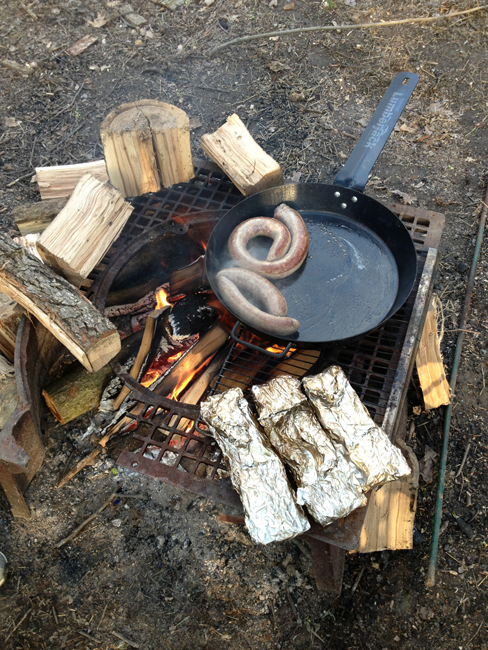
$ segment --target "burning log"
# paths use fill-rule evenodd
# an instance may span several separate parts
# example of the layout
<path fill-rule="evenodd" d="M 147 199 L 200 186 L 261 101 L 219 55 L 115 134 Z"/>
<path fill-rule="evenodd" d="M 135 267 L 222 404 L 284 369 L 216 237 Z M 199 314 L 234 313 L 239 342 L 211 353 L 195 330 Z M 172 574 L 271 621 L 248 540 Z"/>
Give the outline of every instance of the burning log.
<path fill-rule="evenodd" d="M 101 136 L 110 182 L 125 196 L 137 196 L 145 193 L 158 191 L 162 185 L 167 187 L 179 182 L 186 182 L 192 178 L 194 174 L 191 152 L 189 121 L 188 115 L 180 109 L 169 104 L 154 100 L 141 100 L 121 105 L 109 114 L 101 125 Z"/>
<path fill-rule="evenodd" d="M 99 181 L 89 174 L 85 174 L 78 183 L 66 205 L 42 234 L 38 243 L 38 249 L 45 262 L 65 276 L 74 285 L 79 287 L 102 258 L 112 243 L 118 236 L 133 210 L 132 206 L 125 202 L 118 191 Z"/>
<path fill-rule="evenodd" d="M 23 236 L 42 232 L 53 220 L 67 203 L 67 198 L 62 198 L 50 199 L 31 204 L 26 204 L 18 206 L 14 208 L 14 218 L 17 226 Z"/>
<path fill-rule="evenodd" d="M 5 234 L 0 234 L 0 290 L 8 295 L 36 317 L 54 336 L 60 340 L 89 371 L 97 371 L 111 360 L 120 349 L 120 338 L 114 326 L 106 319 L 66 280 L 58 276 L 48 267 L 27 253 L 23 247 L 16 244 Z"/>
<path fill-rule="evenodd" d="M 124 315 L 135 314 L 156 308 L 157 302 L 157 295 L 162 291 L 166 291 L 167 285 L 165 284 L 148 293 L 135 303 L 131 303 L 124 305 L 118 305 L 105 308 L 104 315 L 108 318 L 112 318 Z"/>
<path fill-rule="evenodd" d="M 245 196 L 249 196 L 265 189 L 283 184 L 283 175 L 279 164 L 257 144 L 238 116 L 234 114 L 227 118 L 227 122 L 219 128 L 212 134 L 205 134 L 201 139 L 201 147 L 210 158 L 216 162 Z"/>
<path fill-rule="evenodd" d="M 177 399 L 179 394 L 186 388 L 191 380 L 202 366 L 210 360 L 215 353 L 228 340 L 228 333 L 222 326 L 219 322 L 197 341 L 198 342 L 190 348 L 162 379 L 154 389 L 155 394 L 166 396 L 172 399 Z"/>
<path fill-rule="evenodd" d="M 109 180 L 104 159 L 92 162 L 70 165 L 43 167 L 36 168 L 36 178 L 42 200 L 66 198 L 69 197 L 81 178 L 88 173 L 103 183 Z"/>
<path fill-rule="evenodd" d="M 195 295 L 185 297 L 174 304 L 169 315 L 166 329 L 171 340 L 180 340 L 208 330 L 214 323 L 218 316 L 216 309 L 209 304 L 211 297 L 207 294 L 200 293 Z"/>
<path fill-rule="evenodd" d="M 135 379 L 137 379 L 148 354 L 151 348 L 155 331 L 159 320 L 163 313 L 169 308 L 164 306 L 163 308 L 150 312 L 147 319 L 141 345 L 137 354 L 135 361 L 129 374 Z M 123 401 L 130 391 L 128 387 L 124 385 L 120 393 L 114 402 L 113 409 L 115 411 L 119 409 Z"/>
<path fill-rule="evenodd" d="M 202 254 L 195 262 L 172 273 L 170 280 L 170 298 L 174 299 L 182 295 L 191 295 L 209 286 L 206 275 L 205 264 L 205 258 Z"/>

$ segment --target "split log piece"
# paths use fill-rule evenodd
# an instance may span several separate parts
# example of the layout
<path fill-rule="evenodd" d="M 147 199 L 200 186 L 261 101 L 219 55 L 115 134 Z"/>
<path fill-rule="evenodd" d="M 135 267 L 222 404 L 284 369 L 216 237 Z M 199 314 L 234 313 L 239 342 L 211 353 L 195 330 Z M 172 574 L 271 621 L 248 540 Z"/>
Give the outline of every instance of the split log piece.
<path fill-rule="evenodd" d="M 104 184 L 108 180 L 108 176 L 105 161 L 101 160 L 78 164 L 46 167 L 40 167 L 36 168 L 36 178 L 41 196 L 43 201 L 54 199 L 68 198 L 72 193 L 81 178 L 88 173 Z M 59 212 L 63 206 L 56 211 Z M 53 207 L 57 204 L 53 203 Z"/>
<path fill-rule="evenodd" d="M 440 349 L 440 344 L 437 332 L 437 310 L 433 301 L 431 301 L 425 322 L 417 354 L 416 361 L 417 370 L 422 391 L 426 410 L 430 410 L 450 403 L 450 396 L 451 392 L 446 377 Z"/>
<path fill-rule="evenodd" d="M 12 238 L 15 242 L 21 245 L 32 255 L 38 259 L 43 262 L 37 248 L 37 243 L 39 240 L 40 236 L 39 232 L 35 234 L 30 234 L 23 236 Z"/>
<path fill-rule="evenodd" d="M 187 114 L 175 106 L 155 100 L 142 100 L 121 105 L 108 115 L 101 126 L 101 135 L 110 183 L 125 196 L 136 196 L 150 192 L 157 192 L 162 185 L 167 187 L 180 182 L 186 182 L 192 178 L 194 174 L 191 152 L 189 119 Z"/>
<path fill-rule="evenodd" d="M 98 407 L 104 387 L 108 380 L 113 374 L 112 368 L 107 364 L 96 372 L 88 373 L 84 367 L 79 367 L 57 380 L 41 391 L 50 411 L 61 424 L 66 424 L 83 414 Z"/>
<path fill-rule="evenodd" d="M 15 207 L 13 214 L 16 224 L 19 229 L 22 236 L 29 234 L 41 233 L 52 221 L 67 203 L 67 197 L 43 200 L 32 204 L 26 204 Z M 49 170 L 54 168 L 45 168 Z M 71 194 L 73 187 L 69 193 Z"/>
<path fill-rule="evenodd" d="M 45 262 L 62 274 L 74 285 L 79 287 L 102 258 L 118 236 L 133 210 L 132 206 L 124 200 L 118 191 L 99 181 L 89 174 L 85 174 L 78 183 L 66 205 L 42 234 L 38 242 L 38 249 Z"/>
<path fill-rule="evenodd" d="M 411 549 L 413 545 L 413 531 L 417 500 L 419 469 L 417 459 L 411 448 L 407 446 L 403 440 L 397 437 L 396 443 L 402 450 L 412 471 L 410 475 L 399 480 L 388 482 L 380 488 L 371 492 L 365 520 L 360 536 L 359 547 L 353 552 L 369 553 L 387 550 L 394 550 Z"/>
<path fill-rule="evenodd" d="M 8 295 L 36 317 L 57 339 L 61 341 L 90 372 L 98 370 L 111 360 L 121 348 L 120 338 L 114 325 L 100 314 L 86 298 L 66 280 L 57 275 L 48 267 L 26 252 L 24 248 L 15 243 L 6 235 L 0 233 L 0 290 Z"/>
<path fill-rule="evenodd" d="M 0 293 L 0 352 L 13 364 L 15 351 L 16 337 L 21 318 L 25 311 L 24 309 L 4 293 Z"/>
<path fill-rule="evenodd" d="M 148 315 L 140 347 L 133 365 L 129 373 L 132 378 L 137 379 L 138 377 L 144 362 L 150 350 L 158 322 L 163 313 L 167 311 L 169 307 L 165 307 L 161 309 L 153 311 Z M 130 389 L 124 385 L 120 393 L 114 402 L 113 409 L 115 412 L 119 409 L 126 396 L 130 393 Z"/>
<path fill-rule="evenodd" d="M 189 265 L 173 272 L 170 279 L 170 298 L 174 299 L 182 295 L 191 295 L 209 286 L 206 274 L 205 263 L 205 256 L 201 255 L 196 261 Z"/>
<path fill-rule="evenodd" d="M 214 133 L 202 135 L 201 146 L 205 152 L 227 175 L 245 196 L 249 196 L 265 189 L 283 184 L 283 175 L 279 164 L 257 144 L 236 113 L 227 118 L 226 123 L 217 129 Z"/>

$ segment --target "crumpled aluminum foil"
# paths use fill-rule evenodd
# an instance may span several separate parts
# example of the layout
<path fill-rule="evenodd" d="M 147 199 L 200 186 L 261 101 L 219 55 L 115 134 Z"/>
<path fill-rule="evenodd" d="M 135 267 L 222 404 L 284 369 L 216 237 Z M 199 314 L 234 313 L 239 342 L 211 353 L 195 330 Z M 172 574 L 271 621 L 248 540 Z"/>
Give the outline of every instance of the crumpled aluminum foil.
<path fill-rule="evenodd" d="M 296 504 L 284 467 L 264 435 L 257 427 L 241 389 L 233 388 L 223 393 L 212 396 L 200 404 L 201 416 L 220 447 L 229 467 L 232 484 L 240 495 L 245 513 L 245 520 L 250 536 L 254 542 L 263 544 L 292 538 L 307 531 L 310 525 L 300 506 Z"/>
<path fill-rule="evenodd" d="M 336 463 L 336 454 L 332 444 L 320 425 L 305 395 L 302 391 L 300 381 L 292 376 L 279 376 L 265 384 L 252 387 L 252 393 L 259 417 L 259 421 L 272 445 L 290 467 L 300 485 L 311 485 Z"/>
<path fill-rule="evenodd" d="M 365 492 L 386 482 L 409 475 L 411 471 L 400 450 L 392 444 L 384 432 L 375 425 L 368 412 L 351 386 L 343 370 L 337 366 L 332 366 L 318 375 L 303 379 L 303 387 L 322 426 L 336 444 L 342 444 L 353 463 L 364 473 L 365 479 L 363 488 Z"/>
<path fill-rule="evenodd" d="M 346 516 L 356 508 L 367 504 L 360 485 L 364 482 L 364 475 L 355 465 L 346 459 L 341 444 L 336 449 L 319 423 L 306 397 L 302 391 L 300 381 L 292 376 L 280 376 L 263 385 L 253 386 L 252 391 L 261 424 L 272 445 L 283 460 L 291 468 L 297 484 L 297 500 L 301 505 L 305 505 L 313 518 L 324 527 L 336 519 Z"/>

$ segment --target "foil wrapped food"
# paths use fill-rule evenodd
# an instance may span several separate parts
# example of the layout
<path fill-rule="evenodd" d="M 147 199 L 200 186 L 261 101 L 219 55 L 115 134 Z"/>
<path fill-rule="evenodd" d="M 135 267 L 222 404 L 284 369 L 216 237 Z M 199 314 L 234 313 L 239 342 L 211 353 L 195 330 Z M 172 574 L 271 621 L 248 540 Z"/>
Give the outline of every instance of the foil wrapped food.
<path fill-rule="evenodd" d="M 307 531 L 310 525 L 302 509 L 296 502 L 286 475 L 284 466 L 253 418 L 248 404 L 240 388 L 232 388 L 224 393 L 211 396 L 201 403 L 201 416 L 220 447 L 229 467 L 232 484 L 241 497 L 245 515 L 245 521 L 250 535 L 254 542 L 263 544 L 292 538 Z"/>
<path fill-rule="evenodd" d="M 298 379 L 290 376 L 280 376 L 265 384 L 253 387 L 252 392 L 258 413 L 259 421 L 272 445 L 282 459 L 290 468 L 297 484 L 297 499 L 300 504 L 305 506 L 313 518 L 324 527 L 339 517 L 343 517 L 367 502 L 360 487 L 365 478 L 361 471 L 346 458 L 340 445 L 336 449 L 316 418 Z"/>
<path fill-rule="evenodd" d="M 303 379 L 303 387 L 323 428 L 329 435 L 336 445 L 343 445 L 350 459 L 364 475 L 364 491 L 410 474 L 410 469 L 400 450 L 392 444 L 384 432 L 374 424 L 367 410 L 350 384 L 343 370 L 337 366 L 332 366 L 318 375 Z"/>

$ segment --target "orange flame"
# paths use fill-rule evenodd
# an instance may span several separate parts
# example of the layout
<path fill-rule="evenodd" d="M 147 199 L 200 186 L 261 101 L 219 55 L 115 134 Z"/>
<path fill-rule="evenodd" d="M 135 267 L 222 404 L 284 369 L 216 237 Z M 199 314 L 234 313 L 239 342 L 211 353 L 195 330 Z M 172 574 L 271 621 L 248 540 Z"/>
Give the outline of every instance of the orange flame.
<path fill-rule="evenodd" d="M 168 396 L 168 398 L 173 400 L 178 401 L 178 397 L 181 393 L 188 385 L 191 381 L 199 369 L 196 369 L 185 376 L 180 378 L 176 386 L 173 390 Z"/>
<path fill-rule="evenodd" d="M 164 372 L 156 369 L 149 369 L 142 380 L 141 383 L 144 387 L 148 387 L 162 375 Z M 167 358 L 167 363 L 173 364 L 184 354 L 185 350 L 183 350 Z"/>
<path fill-rule="evenodd" d="M 168 301 L 168 292 L 163 289 L 161 289 L 157 292 L 156 297 L 156 309 L 161 309 L 164 307 L 168 306 L 172 306 L 172 303 Z"/>

